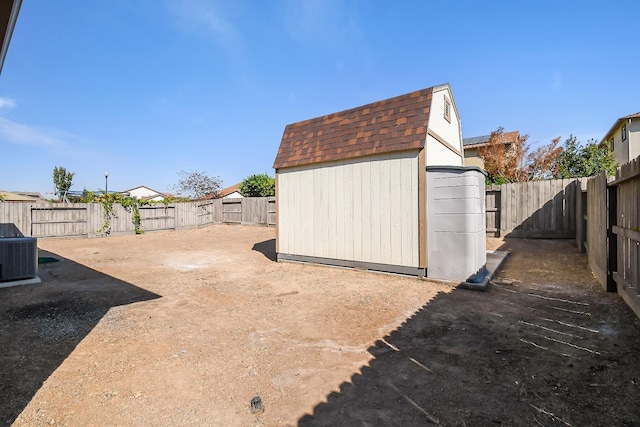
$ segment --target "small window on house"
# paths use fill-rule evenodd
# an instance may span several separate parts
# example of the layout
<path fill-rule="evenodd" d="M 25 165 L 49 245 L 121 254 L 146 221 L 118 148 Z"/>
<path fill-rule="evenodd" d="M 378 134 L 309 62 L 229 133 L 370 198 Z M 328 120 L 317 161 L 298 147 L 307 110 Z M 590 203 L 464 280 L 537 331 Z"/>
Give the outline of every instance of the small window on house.
<path fill-rule="evenodd" d="M 447 97 L 445 94 L 444 99 L 444 118 L 449 122 L 451 122 L 451 102 Z"/>
<path fill-rule="evenodd" d="M 622 141 L 625 141 L 627 137 L 627 130 L 626 125 L 624 125 L 621 130 L 621 137 Z"/>
<path fill-rule="evenodd" d="M 614 138 L 611 138 L 610 143 L 610 149 L 613 153 L 614 149 Z"/>

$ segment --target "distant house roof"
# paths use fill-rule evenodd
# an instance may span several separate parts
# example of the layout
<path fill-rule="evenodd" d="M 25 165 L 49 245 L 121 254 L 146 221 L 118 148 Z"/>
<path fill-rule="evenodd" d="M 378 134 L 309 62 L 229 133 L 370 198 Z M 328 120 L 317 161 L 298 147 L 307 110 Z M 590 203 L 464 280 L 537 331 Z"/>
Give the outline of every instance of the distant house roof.
<path fill-rule="evenodd" d="M 17 191 L 16 192 L 15 190 L 11 192 L 22 196 L 24 196 L 29 197 L 31 200 L 36 201 L 40 201 L 44 200 L 44 198 L 41 193 L 37 192 Z"/>
<path fill-rule="evenodd" d="M 0 191 L 0 194 L 5 202 L 32 202 L 37 200 L 33 198 L 34 197 L 27 196 L 12 192 L 4 191 Z"/>
<path fill-rule="evenodd" d="M 631 119 L 640 118 L 640 112 L 637 112 L 620 118 L 616 120 L 616 121 L 613 125 L 605 135 L 603 139 L 604 140 L 608 139 L 608 138 L 621 123 L 622 121 Z"/>
<path fill-rule="evenodd" d="M 274 169 L 346 159 L 356 158 L 370 155 L 423 148 L 425 144 L 433 91 L 437 88 L 448 87 L 448 84 L 417 91 L 343 111 L 287 125 L 282 138 L 274 164 Z"/>
<path fill-rule="evenodd" d="M 148 191 L 156 194 L 156 195 L 146 196 L 142 198 L 152 198 L 157 197 L 157 195 L 161 196 L 166 198 L 167 197 L 171 196 L 171 194 L 170 193 L 166 193 L 160 192 L 149 187 L 142 185 L 135 187 L 121 192 L 124 193 L 129 193 L 136 190 L 140 189 L 144 189 L 148 190 Z"/>
<path fill-rule="evenodd" d="M 636 118 L 640 118 L 640 112 L 637 112 L 621 118 L 624 119 L 629 119 Z"/>
<path fill-rule="evenodd" d="M 165 194 L 149 187 L 147 186 L 141 185 L 124 191 L 122 192 L 128 192 L 133 191 L 138 189 L 143 188 L 156 193 L 159 194 Z"/>
<path fill-rule="evenodd" d="M 241 193 L 240 192 L 240 187 L 242 183 L 238 183 L 236 184 L 221 190 L 219 193 L 218 197 L 222 198 L 226 196 L 235 192 Z"/>
<path fill-rule="evenodd" d="M 472 137 L 463 139 L 463 148 L 475 148 L 482 145 L 488 144 L 490 141 L 491 135 L 484 135 L 482 136 Z M 517 141 L 520 136 L 519 131 L 514 131 L 510 132 L 504 132 L 499 140 L 499 142 L 506 144 L 513 143 L 517 142 Z"/>

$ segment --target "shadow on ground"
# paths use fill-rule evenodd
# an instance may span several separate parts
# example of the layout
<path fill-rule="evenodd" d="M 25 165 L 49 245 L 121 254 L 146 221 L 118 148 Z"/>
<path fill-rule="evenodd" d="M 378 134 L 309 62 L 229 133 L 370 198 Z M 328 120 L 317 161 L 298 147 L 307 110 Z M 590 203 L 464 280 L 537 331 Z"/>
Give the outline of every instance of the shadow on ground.
<path fill-rule="evenodd" d="M 145 290 L 49 252 L 39 250 L 39 256 L 58 258 L 60 262 L 40 265 L 38 275 L 43 280 L 41 284 L 20 286 L 0 289 L 0 394 L 2 401 L 0 408 L 0 425 L 10 425 L 26 406 L 44 382 L 71 353 L 74 349 L 112 307 L 159 298 L 157 294 Z"/>
<path fill-rule="evenodd" d="M 312 413 L 299 419 L 300 426 L 361 425 L 420 426 L 434 424 L 450 426 L 519 425 L 567 426 L 594 425 L 639 425 L 640 413 L 637 398 L 640 394 L 640 323 L 619 296 L 590 288 L 593 280 L 586 266 L 586 260 L 575 252 L 571 242 L 559 241 L 515 239 L 500 249 L 512 251 L 488 292 L 477 292 L 460 289 L 440 294 L 393 332 L 368 350 L 374 357 L 369 364 L 314 409 Z"/>
<path fill-rule="evenodd" d="M 252 250 L 262 253 L 265 257 L 274 262 L 277 260 L 276 253 L 275 239 L 270 239 L 265 241 L 254 244 Z"/>

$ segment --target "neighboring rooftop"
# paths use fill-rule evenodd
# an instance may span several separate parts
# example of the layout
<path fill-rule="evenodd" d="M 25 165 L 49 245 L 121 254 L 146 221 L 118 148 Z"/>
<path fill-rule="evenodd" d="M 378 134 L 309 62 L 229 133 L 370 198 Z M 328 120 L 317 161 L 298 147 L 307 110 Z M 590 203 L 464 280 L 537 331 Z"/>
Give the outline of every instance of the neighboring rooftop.
<path fill-rule="evenodd" d="M 134 191 L 138 189 L 145 189 L 150 191 L 151 192 L 156 193 L 160 195 L 168 195 L 168 193 L 161 192 L 153 189 L 147 186 L 141 185 L 140 185 L 133 188 L 123 191 L 123 193 L 126 193 Z"/>
<path fill-rule="evenodd" d="M 621 119 L 625 119 L 640 118 L 640 112 L 636 112 L 638 113 L 631 114 L 627 116 L 621 118 Z"/>
<path fill-rule="evenodd" d="M 603 139 L 604 140 L 608 139 L 608 138 L 616 128 L 620 125 L 622 121 L 630 119 L 640 118 L 640 112 L 639 112 L 618 118 L 605 135 Z"/>
<path fill-rule="evenodd" d="M 463 148 L 475 148 L 473 147 L 484 145 L 489 143 L 492 135 L 482 135 L 484 136 L 479 136 L 467 138 L 463 138 Z M 520 136 L 519 131 L 512 131 L 510 132 L 504 132 L 499 139 L 499 142 L 506 144 L 511 143 L 515 143 Z"/>
<path fill-rule="evenodd" d="M 0 191 L 0 194 L 5 202 L 34 202 L 39 200 L 39 199 L 29 196 L 15 192 L 4 191 Z"/>
<path fill-rule="evenodd" d="M 235 192 L 241 193 L 240 192 L 240 187 L 242 183 L 238 183 L 236 184 L 221 190 L 218 197 L 222 198 L 226 196 Z"/>
<path fill-rule="evenodd" d="M 287 125 L 274 163 L 274 169 L 368 156 L 369 155 L 424 148 L 433 90 L 448 85 L 428 88 L 343 111 Z"/>

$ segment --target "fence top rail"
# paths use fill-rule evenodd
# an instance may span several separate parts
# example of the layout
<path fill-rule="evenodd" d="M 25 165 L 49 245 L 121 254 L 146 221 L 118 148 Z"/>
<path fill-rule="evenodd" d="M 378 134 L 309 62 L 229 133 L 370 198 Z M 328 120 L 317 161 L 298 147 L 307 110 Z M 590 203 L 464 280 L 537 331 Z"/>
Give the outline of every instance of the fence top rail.
<path fill-rule="evenodd" d="M 611 186 L 617 185 L 623 182 L 636 178 L 640 176 L 640 156 L 634 159 L 623 165 L 617 170 L 615 178 L 611 181 L 607 183 Z"/>

